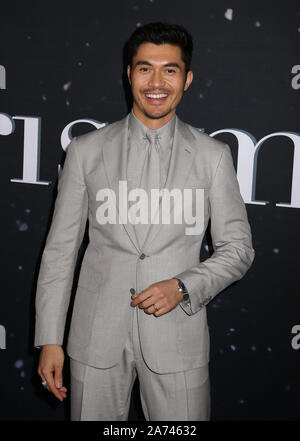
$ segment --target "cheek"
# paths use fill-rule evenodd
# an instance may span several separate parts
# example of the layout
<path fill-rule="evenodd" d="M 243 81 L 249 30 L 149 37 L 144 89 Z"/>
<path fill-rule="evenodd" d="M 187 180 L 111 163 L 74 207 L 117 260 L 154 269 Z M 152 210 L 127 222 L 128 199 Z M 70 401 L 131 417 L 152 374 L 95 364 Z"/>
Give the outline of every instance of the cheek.
<path fill-rule="evenodd" d="M 173 91 L 174 91 L 174 95 L 179 96 L 181 96 L 183 93 L 184 84 L 180 81 L 175 81 L 171 83 L 170 84 L 170 85 Z"/>
<path fill-rule="evenodd" d="M 135 93 L 139 93 L 141 90 L 143 83 L 143 81 L 135 76 L 133 76 L 132 79 L 132 89 Z"/>
<path fill-rule="evenodd" d="M 178 88 L 177 90 L 177 94 L 178 98 L 182 99 L 181 98 L 184 92 L 184 86 L 181 84 Z"/>
<path fill-rule="evenodd" d="M 175 91 L 173 100 L 176 102 L 181 100 L 183 93 L 182 89 L 177 89 L 179 88 L 173 90 Z"/>

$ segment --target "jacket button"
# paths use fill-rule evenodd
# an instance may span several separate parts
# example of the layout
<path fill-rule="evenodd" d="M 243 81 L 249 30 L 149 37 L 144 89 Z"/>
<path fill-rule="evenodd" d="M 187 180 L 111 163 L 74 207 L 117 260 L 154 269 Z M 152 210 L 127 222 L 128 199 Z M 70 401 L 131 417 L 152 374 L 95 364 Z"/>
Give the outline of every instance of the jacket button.
<path fill-rule="evenodd" d="M 135 294 L 135 289 L 134 288 L 130 288 L 130 292 L 131 294 Z"/>
<path fill-rule="evenodd" d="M 144 259 L 146 256 L 143 252 L 139 257 L 140 259 Z"/>

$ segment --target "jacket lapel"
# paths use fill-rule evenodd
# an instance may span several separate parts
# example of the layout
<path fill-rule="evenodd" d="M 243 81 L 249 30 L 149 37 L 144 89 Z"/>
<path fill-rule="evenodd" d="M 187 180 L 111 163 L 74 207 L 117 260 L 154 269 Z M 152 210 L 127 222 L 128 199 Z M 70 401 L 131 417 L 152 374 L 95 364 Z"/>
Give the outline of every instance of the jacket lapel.
<path fill-rule="evenodd" d="M 129 114 L 121 120 L 116 122 L 107 128 L 108 132 L 102 149 L 103 161 L 109 188 L 112 190 L 112 196 L 115 200 L 117 217 L 119 216 L 119 220 L 116 222 L 122 222 L 124 228 L 135 248 L 140 252 L 138 242 L 135 234 L 134 225 L 127 221 L 127 215 L 128 205 L 127 190 L 125 194 L 120 194 L 119 187 L 119 181 L 123 181 L 127 183 L 127 169 L 128 135 L 128 124 Z M 122 205 L 122 209 L 119 211 L 119 200 Z"/>
<path fill-rule="evenodd" d="M 126 117 L 108 127 L 105 141 L 102 148 L 104 166 L 108 183 L 111 190 L 115 199 L 117 215 L 132 243 L 139 253 L 148 249 L 151 243 L 161 228 L 161 224 L 157 224 L 151 223 L 141 250 L 136 237 L 134 225 L 127 220 L 128 206 L 127 190 L 125 194 L 120 194 L 119 187 L 119 181 L 126 181 L 128 144 L 128 125 L 129 113 Z M 167 179 L 164 187 L 170 191 L 175 187 L 183 191 L 184 185 L 194 160 L 196 150 L 194 145 L 195 137 L 184 122 L 183 123 L 176 114 L 174 138 Z M 119 200 L 123 208 L 119 211 Z M 161 202 L 160 200 L 158 211 L 161 207 Z"/>

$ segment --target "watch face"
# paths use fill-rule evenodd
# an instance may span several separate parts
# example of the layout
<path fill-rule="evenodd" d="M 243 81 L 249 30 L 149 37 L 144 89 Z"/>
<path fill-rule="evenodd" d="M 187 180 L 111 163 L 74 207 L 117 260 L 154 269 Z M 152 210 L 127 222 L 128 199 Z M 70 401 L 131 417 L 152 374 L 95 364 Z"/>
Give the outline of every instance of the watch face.
<path fill-rule="evenodd" d="M 187 292 L 187 291 L 184 284 L 183 283 L 180 279 L 176 279 L 178 283 L 178 287 L 179 291 L 183 293 L 183 294 Z"/>
<path fill-rule="evenodd" d="M 180 284 L 181 291 L 182 290 L 184 292 L 186 292 L 186 288 L 184 284 L 183 283 L 182 281 Z"/>
<path fill-rule="evenodd" d="M 178 287 L 181 291 L 182 290 L 184 286 L 181 280 L 177 279 L 178 283 Z"/>

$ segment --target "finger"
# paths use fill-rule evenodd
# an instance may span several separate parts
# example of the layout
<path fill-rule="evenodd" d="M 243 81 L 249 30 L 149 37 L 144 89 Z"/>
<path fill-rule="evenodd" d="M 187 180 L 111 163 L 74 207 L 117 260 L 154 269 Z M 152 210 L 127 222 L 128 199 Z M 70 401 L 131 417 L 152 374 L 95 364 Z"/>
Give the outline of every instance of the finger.
<path fill-rule="evenodd" d="M 67 393 L 63 391 L 61 391 L 62 397 L 65 398 L 67 397 Z"/>
<path fill-rule="evenodd" d="M 160 307 L 158 302 L 153 301 L 148 307 L 144 308 L 144 312 L 148 313 L 149 314 L 153 314 L 156 310 L 162 308 Z M 155 308 L 154 306 L 155 303 Z"/>
<path fill-rule="evenodd" d="M 143 294 L 141 294 L 135 299 L 134 299 L 132 303 L 134 307 L 135 306 L 144 307 L 144 305 L 148 305 L 149 306 L 155 302 L 154 294 L 150 292 L 147 292 L 145 295 L 143 291 Z M 140 306 L 141 303 L 143 303 L 144 304 Z"/>
<path fill-rule="evenodd" d="M 45 376 L 40 374 L 41 380 L 42 382 L 46 381 L 46 380 Z"/>
<path fill-rule="evenodd" d="M 168 311 L 170 310 L 165 307 L 158 308 L 160 307 L 156 305 L 156 308 L 159 310 L 155 310 L 153 313 L 153 315 L 158 316 L 160 316 L 166 313 L 166 312 L 170 312 Z"/>
<path fill-rule="evenodd" d="M 135 306 L 141 302 L 148 298 L 152 295 L 152 290 L 149 288 L 145 289 L 147 290 L 142 291 L 139 293 L 131 296 L 131 297 L 136 296 L 132 301 L 132 306 Z"/>
<path fill-rule="evenodd" d="M 158 308 L 162 307 L 162 305 L 160 306 L 158 302 L 159 302 L 159 299 L 153 297 L 150 299 L 145 300 L 142 304 L 139 305 L 139 307 L 145 309 L 143 310 L 149 309 L 147 310 L 151 309 L 151 313 L 153 312 L 153 308 L 155 311 L 154 305 L 153 307 L 154 303 L 157 309 Z"/>
<path fill-rule="evenodd" d="M 49 386 L 49 382 L 47 380 L 48 376 L 46 377 L 42 372 L 40 368 L 38 370 L 39 377 L 40 376 L 42 381 L 46 381 L 47 383 L 46 387 L 44 388 L 46 389 L 50 392 L 52 392 Z M 64 397 L 62 398 L 66 398 L 67 387 L 66 389 L 63 385 L 60 389 L 61 395 Z M 52 375 L 50 371 L 50 375 L 52 378 Z"/>
<path fill-rule="evenodd" d="M 60 366 L 56 366 L 55 368 L 54 379 L 55 385 L 57 389 L 59 389 L 61 388 L 63 384 L 62 371 L 62 367 Z"/>
<path fill-rule="evenodd" d="M 61 393 L 64 398 L 66 398 L 67 394 L 67 389 L 65 388 L 60 388 L 59 391 Z"/>
<path fill-rule="evenodd" d="M 48 388 L 48 383 L 45 376 L 43 374 L 39 374 L 43 383 L 44 382 L 46 381 L 47 384 L 46 385 L 42 385 L 43 387 L 49 391 L 50 391 L 49 386 Z"/>
<path fill-rule="evenodd" d="M 151 313 L 152 315 L 155 311 L 155 307 L 154 309 L 153 305 L 149 306 L 149 307 L 144 309 L 144 312 L 150 315 Z"/>
<path fill-rule="evenodd" d="M 62 395 L 56 387 L 55 385 L 54 378 L 52 372 L 44 372 L 48 386 L 49 391 L 53 393 L 61 402 L 63 399 Z"/>
<path fill-rule="evenodd" d="M 68 397 L 67 396 L 66 392 L 61 391 L 62 397 L 64 398 Z"/>
<path fill-rule="evenodd" d="M 42 372 L 40 368 L 38 368 L 38 373 L 41 378 L 42 381 L 46 381 L 45 377 Z"/>
<path fill-rule="evenodd" d="M 144 292 L 142 290 L 139 294 L 135 294 L 131 296 L 132 298 L 131 304 L 132 306 L 136 306 L 143 301 L 144 297 L 143 296 Z"/>

